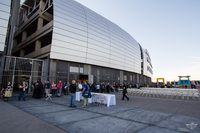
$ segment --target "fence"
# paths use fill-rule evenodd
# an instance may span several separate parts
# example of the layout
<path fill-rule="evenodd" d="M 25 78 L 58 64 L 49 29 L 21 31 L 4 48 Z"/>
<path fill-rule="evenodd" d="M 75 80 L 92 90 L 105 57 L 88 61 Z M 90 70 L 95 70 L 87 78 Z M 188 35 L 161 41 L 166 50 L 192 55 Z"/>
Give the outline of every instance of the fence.
<path fill-rule="evenodd" d="M 2 87 L 5 87 L 9 81 L 11 82 L 15 92 L 18 88 L 18 84 L 24 81 L 28 82 L 29 86 L 31 86 L 31 83 L 39 79 L 43 79 L 42 78 L 44 75 L 43 70 L 44 64 L 43 60 L 36 59 L 32 59 L 26 58 L 16 57 L 6 56 L 4 61 L 4 68 L 1 76 L 2 78 Z"/>

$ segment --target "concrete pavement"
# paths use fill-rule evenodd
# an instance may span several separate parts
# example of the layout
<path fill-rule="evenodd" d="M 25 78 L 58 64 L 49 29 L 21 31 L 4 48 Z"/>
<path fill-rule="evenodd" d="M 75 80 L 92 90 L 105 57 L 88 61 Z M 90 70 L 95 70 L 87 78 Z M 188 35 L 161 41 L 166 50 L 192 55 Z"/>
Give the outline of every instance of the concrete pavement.
<path fill-rule="evenodd" d="M 62 133 L 66 132 L 62 130 L 57 127 L 45 122 L 40 119 L 36 117 L 31 114 L 27 113 L 8 103 L 0 100 L 0 133 L 48 133 Z M 23 102 L 19 103 L 22 104 L 23 104 Z"/>
<path fill-rule="evenodd" d="M 116 94 L 117 98 L 117 105 L 115 106 L 107 107 L 102 105 L 98 106 L 99 105 L 92 104 L 87 108 L 81 108 L 82 102 L 77 102 L 77 108 L 69 108 L 67 104 L 68 97 L 64 96 L 60 98 L 53 98 L 53 103 L 43 100 L 45 99 L 37 100 L 29 98 L 24 102 L 18 102 L 15 98 L 7 103 L 3 102 L 0 103 L 1 118 L 0 123 L 0 132 L 12 132 L 14 128 L 16 132 L 46 132 L 58 132 L 81 133 L 150 133 L 155 133 L 157 132 L 168 133 L 189 132 L 200 133 L 200 101 L 188 101 L 168 99 L 163 99 L 146 97 L 130 96 L 130 101 L 121 101 L 121 95 Z M 24 125 L 19 127 L 18 125 Z M 9 125 L 9 128 L 6 126 Z"/>

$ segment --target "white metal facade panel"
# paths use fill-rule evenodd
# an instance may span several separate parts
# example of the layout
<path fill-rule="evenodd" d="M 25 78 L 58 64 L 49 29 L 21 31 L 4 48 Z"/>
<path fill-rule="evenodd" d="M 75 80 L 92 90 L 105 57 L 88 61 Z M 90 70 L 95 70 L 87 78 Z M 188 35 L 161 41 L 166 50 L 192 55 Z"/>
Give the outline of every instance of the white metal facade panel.
<path fill-rule="evenodd" d="M 110 21 L 84 6 L 72 0 L 55 0 L 53 6 L 54 4 L 54 19 L 53 34 L 52 45 L 51 49 L 50 58 L 89 64 L 119 69 L 132 72 L 141 73 L 141 56 L 139 44 L 129 34 L 123 30 L 118 26 Z"/>
<path fill-rule="evenodd" d="M 143 54 L 144 58 L 143 59 L 143 63 L 144 67 L 143 65 L 143 71 L 144 75 L 149 76 L 147 77 L 152 77 L 153 73 L 151 72 L 153 68 L 151 64 L 151 59 L 147 50 L 145 49 L 143 49 Z"/>

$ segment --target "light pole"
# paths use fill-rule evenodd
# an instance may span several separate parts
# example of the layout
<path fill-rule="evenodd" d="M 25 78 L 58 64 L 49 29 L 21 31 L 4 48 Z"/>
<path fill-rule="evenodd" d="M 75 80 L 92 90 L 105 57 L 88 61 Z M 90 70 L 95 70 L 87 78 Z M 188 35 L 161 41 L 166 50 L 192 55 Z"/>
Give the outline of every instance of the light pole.
<path fill-rule="evenodd" d="M 29 88 L 28 93 L 30 93 L 31 89 L 32 84 L 31 86 L 32 80 L 32 72 L 33 64 L 33 60 L 30 62 L 29 62 L 31 65 L 31 74 L 29 80 Z"/>
<path fill-rule="evenodd" d="M 13 71 L 12 78 L 12 88 L 14 84 L 15 72 L 16 62 L 16 58 L 15 56 L 14 61 Z"/>

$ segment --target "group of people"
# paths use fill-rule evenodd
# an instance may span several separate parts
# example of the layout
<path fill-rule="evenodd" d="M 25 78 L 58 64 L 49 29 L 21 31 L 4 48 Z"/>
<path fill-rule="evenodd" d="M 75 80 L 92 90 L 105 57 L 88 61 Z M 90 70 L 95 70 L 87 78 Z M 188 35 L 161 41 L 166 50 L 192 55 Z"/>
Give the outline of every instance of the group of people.
<path fill-rule="evenodd" d="M 67 81 L 64 85 L 60 79 L 59 81 L 56 85 L 56 82 L 52 81 L 52 83 L 49 82 L 49 80 L 44 81 L 44 83 L 41 82 L 41 80 L 37 80 L 36 82 L 32 84 L 33 92 L 33 98 L 38 98 L 38 99 L 43 97 L 47 97 L 48 94 L 52 94 L 52 96 L 60 97 L 60 96 L 64 95 L 68 95 L 68 88 L 69 84 Z"/>
<path fill-rule="evenodd" d="M 122 94 L 123 92 L 122 100 L 126 99 L 129 100 L 129 98 L 127 95 L 127 89 L 128 85 L 122 84 L 124 85 L 120 85 L 107 83 L 101 82 L 103 83 L 97 83 L 89 84 L 85 81 L 81 82 L 82 81 L 78 81 L 72 80 L 71 83 L 67 82 L 66 82 L 63 84 L 61 80 L 56 84 L 53 80 L 51 84 L 47 79 L 44 83 L 44 84 L 40 81 L 42 80 L 38 80 L 34 83 L 32 83 L 31 88 L 33 89 L 31 89 L 33 93 L 32 97 L 35 98 L 40 99 L 38 98 L 47 97 L 49 93 L 50 94 L 53 96 L 57 96 L 59 97 L 63 95 L 70 95 L 69 104 L 70 107 L 76 107 L 75 102 L 75 95 L 77 90 L 82 92 L 82 95 L 84 99 L 83 106 L 84 107 L 86 107 L 88 104 L 88 98 L 91 98 L 91 92 L 104 93 L 110 93 L 110 91 L 117 91 L 118 93 L 118 89 L 121 88 L 123 89 Z M 21 100 L 25 101 L 26 99 L 26 95 L 28 91 L 28 82 L 23 81 L 22 83 L 18 85 L 19 91 L 18 100 L 21 101 Z M 11 82 L 8 82 L 7 86 L 6 88 L 1 90 L 1 95 L 2 93 L 5 100 L 12 96 L 12 87 Z M 7 94 L 10 90 L 11 94 Z"/>
<path fill-rule="evenodd" d="M 77 94 L 75 94 L 77 90 L 77 88 L 78 86 L 78 90 L 81 91 L 82 91 L 82 95 L 84 99 L 83 107 L 86 107 L 88 104 L 88 98 L 91 98 L 91 89 L 89 85 L 85 80 L 83 83 L 83 84 L 79 81 L 77 85 L 75 80 L 72 80 L 72 82 L 69 86 L 70 100 L 69 98 L 70 103 L 69 101 L 69 107 L 76 107 L 75 102 L 75 95 Z"/>
<path fill-rule="evenodd" d="M 8 82 L 6 87 L 2 88 L 1 93 L 1 98 L 5 99 L 4 100 L 4 101 L 8 101 L 11 96 L 12 98 L 13 88 L 11 82 Z M 28 86 L 27 82 L 23 81 L 22 83 L 18 84 L 19 92 L 18 99 L 20 102 L 21 98 L 24 102 L 26 98 L 26 94 L 28 87 Z"/>
<path fill-rule="evenodd" d="M 75 102 L 75 97 L 76 89 L 78 86 L 78 90 L 82 92 L 82 95 L 84 99 L 83 107 L 86 107 L 88 104 L 88 98 L 91 98 L 92 97 L 91 92 L 105 92 L 103 91 L 102 91 L 104 87 L 108 89 L 109 88 L 111 88 L 110 84 L 108 83 L 105 87 L 104 83 L 100 84 L 91 84 L 93 85 L 88 84 L 85 80 L 83 83 L 83 84 L 79 81 L 76 85 L 76 81 L 74 80 L 72 80 L 72 84 L 69 86 L 70 96 L 70 107 L 76 107 Z M 122 93 L 123 94 L 122 99 L 123 101 L 126 98 L 129 102 L 129 97 L 127 95 L 128 92 L 127 91 L 128 85 L 124 84 L 121 86 L 123 90 Z"/>

